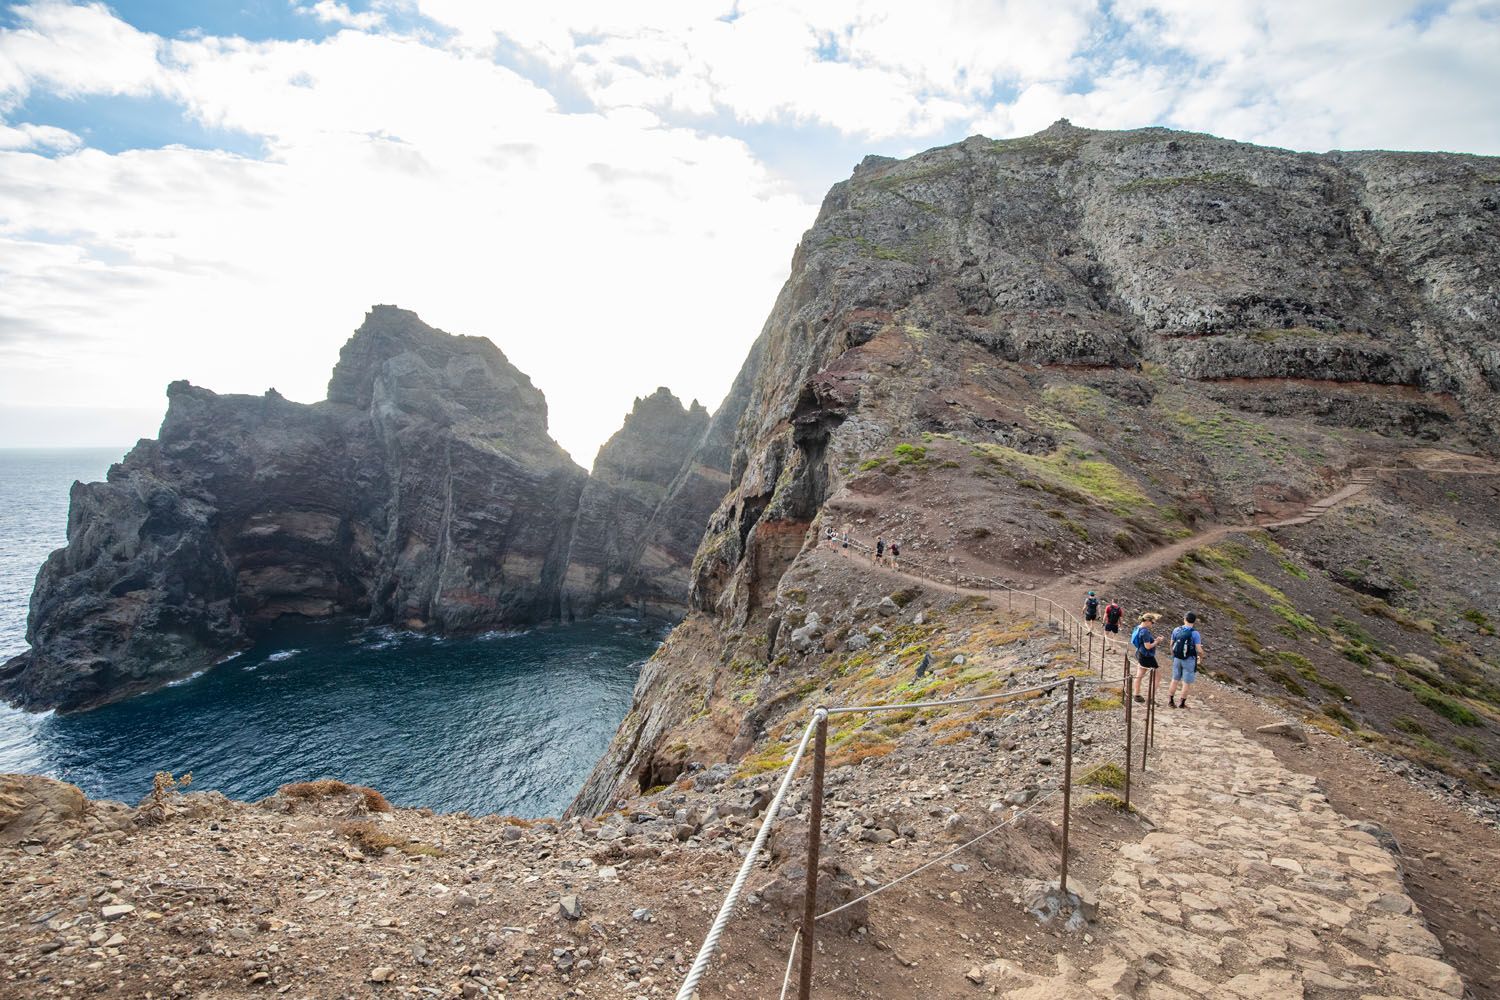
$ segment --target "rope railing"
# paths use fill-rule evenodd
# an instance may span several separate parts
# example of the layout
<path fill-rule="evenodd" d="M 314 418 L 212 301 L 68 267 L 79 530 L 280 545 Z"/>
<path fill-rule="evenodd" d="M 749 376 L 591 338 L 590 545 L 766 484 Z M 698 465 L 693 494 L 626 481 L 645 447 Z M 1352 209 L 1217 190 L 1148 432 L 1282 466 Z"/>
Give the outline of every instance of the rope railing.
<path fill-rule="evenodd" d="M 815 709 L 758 830 L 676 996 L 676 1000 L 691 1000 L 717 949 L 725 929 L 735 913 L 743 887 L 760 856 L 787 791 L 798 772 L 810 740 L 816 738 L 812 822 L 819 823 L 828 718 L 833 715 L 940 708 L 1048 694 L 1065 685 L 1068 691 L 1066 773 L 1063 785 L 1050 790 L 1018 812 L 961 845 L 854 900 L 820 914 L 814 914 L 820 829 L 810 829 L 806 913 L 792 943 L 780 996 L 786 996 L 799 946 L 803 957 L 799 997 L 805 1000 L 809 996 L 812 959 L 812 924 L 889 889 L 1011 825 L 1060 794 L 1068 793 L 1064 805 L 1063 859 L 1060 886 L 1066 888 L 1068 805 L 1071 799 L 1072 725 L 1076 677 L 1028 687 L 959 698 L 886 704 L 821 707 Z M 978 592 L 1007 592 L 1012 611 L 1015 595 L 1031 599 L 1034 611 L 1044 605 L 1066 625 L 1069 638 L 1083 653 L 1088 636 L 1087 654 L 1092 668 L 1093 634 L 1081 619 L 1055 601 L 990 580 L 966 580 L 970 586 L 960 587 L 957 570 L 953 574 L 954 588 Z M 1087 678 L 1095 689 L 1120 685 L 1126 723 L 1125 756 L 1127 806 L 1129 791 L 1131 706 L 1130 663 L 1126 655 L 1124 676 L 1115 680 L 1104 680 L 1104 663 L 1109 645 L 1101 638 L 1099 656 L 1100 679 Z M 1155 694 L 1155 677 L 1153 673 L 1145 743 L 1149 742 Z M 944 587 L 942 577 L 918 571 L 909 574 Z M 848 545 L 870 553 L 873 549 L 851 538 Z M 896 572 L 904 572 L 910 561 L 903 558 Z M 1099 763 L 1085 780 L 1112 760 Z M 844 545 L 843 536 L 834 536 L 835 544 Z"/>
<path fill-rule="evenodd" d="M 848 706 L 818 707 L 808 724 L 757 833 L 679 991 L 676 1000 L 690 1000 L 718 948 L 719 942 L 736 908 L 741 891 L 758 858 L 787 791 L 804 758 L 809 741 L 815 739 L 814 767 L 809 826 L 809 851 L 804 919 L 793 940 L 780 993 L 785 1000 L 799 947 L 803 958 L 799 998 L 809 998 L 813 952 L 813 924 L 891 889 L 1002 830 L 1061 795 L 1064 799 L 1060 889 L 1067 890 L 1069 811 L 1074 785 L 1086 782 L 1106 766 L 1118 764 L 1113 754 L 1096 764 L 1077 782 L 1072 777 L 1074 701 L 1079 677 L 1000 692 L 923 702 Z M 815 913 L 816 887 L 820 845 L 823 780 L 828 720 L 832 715 L 940 708 L 1048 694 L 1064 686 L 1068 692 L 1063 783 L 1046 791 L 1025 807 L 976 836 L 892 880 L 823 913 Z M 1130 663 L 1125 659 L 1123 676 L 1113 680 L 1084 679 L 1092 690 L 1120 686 L 1124 720 L 1125 805 L 1129 807 L 1132 742 Z M 1153 672 L 1143 728 L 1140 763 L 1145 767 L 1147 747 L 1154 741 L 1155 676 Z"/>
<path fill-rule="evenodd" d="M 821 708 L 815 711 L 802 736 L 801 740 L 755 838 L 710 928 L 689 972 L 677 994 L 677 1000 L 689 1000 L 708 967 L 722 934 L 737 906 L 740 893 L 763 847 L 786 792 L 797 771 L 809 741 L 820 726 L 826 726 L 827 713 Z"/>
<path fill-rule="evenodd" d="M 858 897 L 816 916 L 820 920 L 852 907 L 886 891 L 905 881 L 966 850 L 1002 829 L 1012 825 L 1061 793 L 1064 789 L 1060 786 L 1049 790 L 1025 807 L 1020 809 L 975 837 L 924 863 L 918 867 Z M 1099 763 L 1076 783 L 1083 784 L 1105 767 L 1117 763 L 1113 758 Z"/>

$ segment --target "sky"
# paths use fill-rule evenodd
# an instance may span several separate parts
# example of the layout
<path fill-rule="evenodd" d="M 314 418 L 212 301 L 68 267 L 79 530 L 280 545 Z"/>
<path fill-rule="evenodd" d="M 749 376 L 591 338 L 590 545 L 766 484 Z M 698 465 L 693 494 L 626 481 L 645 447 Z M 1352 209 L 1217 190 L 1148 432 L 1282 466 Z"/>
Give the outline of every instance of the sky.
<path fill-rule="evenodd" d="M 321 400 L 339 349 L 373 303 L 397 303 L 449 332 L 489 336 L 548 396 L 552 435 L 586 468 L 635 400 L 660 385 L 716 408 L 774 303 L 799 237 L 812 223 L 823 194 L 867 153 L 903 156 L 979 133 L 997 138 L 1034 133 L 1061 116 L 1095 129 L 1164 125 L 1301 150 L 1393 148 L 1500 154 L 1500 0 L 1408 3 L 1391 0 L 806 0 L 547 0 L 124 0 L 0 3 L 0 446 L 126 445 L 156 432 L 168 381 L 183 378 L 215 390 Z"/>

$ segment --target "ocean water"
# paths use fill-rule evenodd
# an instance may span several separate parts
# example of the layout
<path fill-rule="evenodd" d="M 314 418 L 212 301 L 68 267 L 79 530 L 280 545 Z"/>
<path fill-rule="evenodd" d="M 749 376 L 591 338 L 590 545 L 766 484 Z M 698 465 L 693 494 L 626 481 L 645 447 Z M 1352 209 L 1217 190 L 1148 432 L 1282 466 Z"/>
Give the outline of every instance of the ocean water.
<path fill-rule="evenodd" d="M 79 715 L 33 714 L 0 705 L 0 770 L 46 774 L 76 783 L 90 795 L 136 802 L 149 790 L 155 771 L 192 772 L 194 790 L 214 789 L 239 799 L 256 799 L 291 781 L 332 777 L 377 788 L 398 805 L 528 816 L 554 815 L 564 809 L 626 713 L 640 665 L 664 637 L 658 624 L 600 617 L 576 624 L 448 639 L 351 622 L 288 625 L 269 632 L 254 648 L 175 686 Z M 65 541 L 67 493 L 73 479 L 100 479 L 118 451 L 0 451 L 0 656 L 22 652 L 30 586 L 45 555 Z"/>

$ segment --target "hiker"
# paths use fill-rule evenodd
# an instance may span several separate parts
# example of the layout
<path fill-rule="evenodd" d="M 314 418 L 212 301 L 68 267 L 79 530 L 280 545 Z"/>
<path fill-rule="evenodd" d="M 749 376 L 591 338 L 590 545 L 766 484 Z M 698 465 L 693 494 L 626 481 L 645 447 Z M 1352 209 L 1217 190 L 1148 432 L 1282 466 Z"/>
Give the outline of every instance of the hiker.
<path fill-rule="evenodd" d="M 882 562 L 885 548 L 885 543 L 883 537 L 877 537 L 877 540 L 874 552 L 874 561 L 878 563 Z"/>
<path fill-rule="evenodd" d="M 932 659 L 929 651 L 924 651 L 923 657 L 916 670 L 914 680 L 921 680 L 931 671 Z"/>
<path fill-rule="evenodd" d="M 1099 603 L 1094 591 L 1090 590 L 1088 593 L 1084 603 L 1084 617 L 1086 622 L 1090 624 L 1090 628 L 1097 619 Z"/>
<path fill-rule="evenodd" d="M 1185 614 L 1182 625 L 1174 629 L 1171 637 L 1173 664 L 1172 678 L 1168 688 L 1169 706 L 1176 708 L 1186 708 L 1188 693 L 1195 679 L 1198 659 L 1202 650 L 1201 636 L 1195 626 L 1197 618 L 1195 613 L 1190 611 Z M 1181 683 L 1181 701 L 1174 701 L 1174 692 Z"/>
<path fill-rule="evenodd" d="M 890 560 L 892 568 L 899 568 L 900 547 L 898 541 L 892 540 L 890 547 Z"/>
<path fill-rule="evenodd" d="M 845 523 L 842 528 L 841 536 L 842 540 L 841 551 L 841 555 L 847 557 L 850 544 L 850 527 L 848 523 Z"/>
<path fill-rule="evenodd" d="M 1104 615 L 1104 632 L 1118 634 L 1119 630 L 1119 624 L 1123 615 L 1123 608 L 1112 600 L 1105 606 Z"/>
<path fill-rule="evenodd" d="M 1134 679 L 1133 692 L 1135 702 L 1145 702 L 1145 697 L 1140 693 L 1148 671 L 1156 671 L 1158 664 L 1155 651 L 1158 641 L 1153 631 L 1154 625 L 1161 615 L 1151 612 L 1141 614 L 1140 621 L 1131 634 L 1130 641 L 1136 652 L 1137 666 Z"/>

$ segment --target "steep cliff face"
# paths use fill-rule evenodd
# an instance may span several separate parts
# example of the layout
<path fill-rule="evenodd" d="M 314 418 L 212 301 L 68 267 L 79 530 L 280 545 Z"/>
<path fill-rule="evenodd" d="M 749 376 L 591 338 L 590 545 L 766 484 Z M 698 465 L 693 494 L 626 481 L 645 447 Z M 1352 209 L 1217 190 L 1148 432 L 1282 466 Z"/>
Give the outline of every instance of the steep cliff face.
<path fill-rule="evenodd" d="M 638 398 L 620 430 L 600 449 L 580 501 L 572 538 L 563 596 L 564 612 L 567 616 L 591 614 L 601 603 L 629 602 L 654 611 L 683 610 L 688 592 L 688 570 L 706 515 L 723 493 L 722 485 L 713 499 L 666 503 L 678 474 L 697 452 L 710 420 L 707 411 L 696 401 L 687 409 L 664 386 L 648 397 Z"/>
<path fill-rule="evenodd" d="M 649 397 L 608 449 L 602 482 L 589 492 L 580 556 L 595 561 L 569 571 L 569 550 L 589 478 L 547 434 L 546 399 L 489 340 L 435 331 L 407 310 L 377 305 L 343 349 L 324 403 L 298 405 L 269 390 L 263 397 L 220 395 L 179 381 L 168 388 L 169 408 L 158 439 L 143 441 L 100 482 L 74 486 L 66 547 L 51 555 L 38 577 L 27 632 L 32 648 L 0 670 L 0 694 L 24 707 L 82 709 L 127 696 L 207 667 L 248 642 L 255 630 L 287 614 L 311 618 L 350 614 L 418 629 L 468 630 L 558 617 L 567 601 L 586 610 L 647 596 L 658 611 L 684 607 L 694 533 L 718 498 L 662 504 L 709 419 L 700 406 L 685 412 L 669 394 Z"/>
<path fill-rule="evenodd" d="M 769 704 L 817 678 L 819 655 L 788 649 L 785 628 L 813 605 L 790 580 L 807 561 L 822 526 L 901 540 L 905 556 L 937 570 L 1041 582 L 1091 570 L 1188 534 L 1202 521 L 1241 522 L 1290 510 L 1343 479 L 1353 464 L 1394 462 L 1414 438 L 1465 452 L 1496 450 L 1500 413 L 1500 159 L 1448 154 L 1294 153 L 1162 129 L 1100 133 L 1060 122 L 1035 136 L 999 141 L 976 137 L 900 161 L 870 156 L 828 194 L 742 373 L 728 492 L 712 516 L 694 564 L 695 643 L 682 643 L 643 676 L 632 714 L 575 808 L 588 811 L 686 764 L 740 752 L 757 738 Z M 759 670 L 763 679 L 752 692 L 734 680 Z"/>

